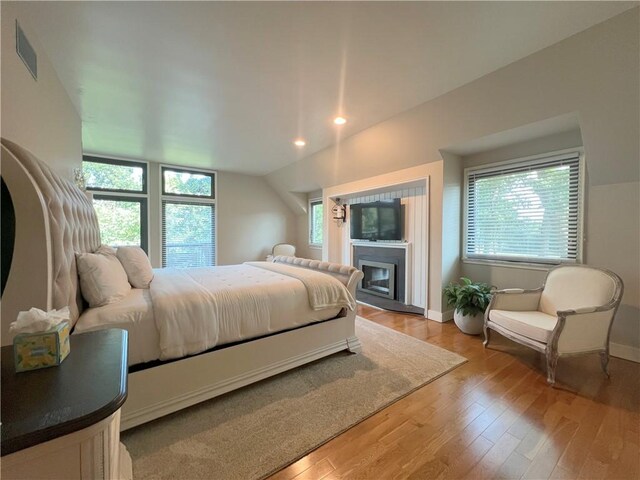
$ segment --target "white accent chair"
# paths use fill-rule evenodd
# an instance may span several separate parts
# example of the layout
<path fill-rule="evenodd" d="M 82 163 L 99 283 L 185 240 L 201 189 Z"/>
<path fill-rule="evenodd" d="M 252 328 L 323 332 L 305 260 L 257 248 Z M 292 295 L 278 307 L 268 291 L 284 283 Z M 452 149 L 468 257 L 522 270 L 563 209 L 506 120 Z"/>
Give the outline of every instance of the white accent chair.
<path fill-rule="evenodd" d="M 490 330 L 494 330 L 508 338 L 545 354 L 547 363 L 547 382 L 553 386 L 558 357 L 599 352 L 602 369 L 608 378 L 609 346 L 609 337 L 612 323 L 623 294 L 623 282 L 615 273 L 602 269 L 580 265 L 557 267 L 549 271 L 542 287 L 534 290 L 510 289 L 496 291 L 485 313 L 484 330 L 484 347 L 488 346 L 490 339 Z"/>
<path fill-rule="evenodd" d="M 292 245 L 284 243 L 274 245 L 272 249 L 272 253 L 267 256 L 267 261 L 273 261 L 274 258 L 278 256 L 288 256 L 295 257 L 296 251 L 296 247 Z"/>

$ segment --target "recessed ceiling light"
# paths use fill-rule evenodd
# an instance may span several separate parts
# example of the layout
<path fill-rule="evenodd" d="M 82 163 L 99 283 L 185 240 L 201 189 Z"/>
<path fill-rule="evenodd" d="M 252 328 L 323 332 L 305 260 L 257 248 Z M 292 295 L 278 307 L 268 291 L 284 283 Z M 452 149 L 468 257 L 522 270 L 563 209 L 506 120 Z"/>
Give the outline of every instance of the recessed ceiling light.
<path fill-rule="evenodd" d="M 347 120 L 343 117 L 339 116 L 335 118 L 333 122 L 337 125 L 342 125 L 346 124 Z"/>
<path fill-rule="evenodd" d="M 294 141 L 294 145 L 296 145 L 298 147 L 304 147 L 306 145 L 306 141 L 302 139 L 297 139 Z"/>

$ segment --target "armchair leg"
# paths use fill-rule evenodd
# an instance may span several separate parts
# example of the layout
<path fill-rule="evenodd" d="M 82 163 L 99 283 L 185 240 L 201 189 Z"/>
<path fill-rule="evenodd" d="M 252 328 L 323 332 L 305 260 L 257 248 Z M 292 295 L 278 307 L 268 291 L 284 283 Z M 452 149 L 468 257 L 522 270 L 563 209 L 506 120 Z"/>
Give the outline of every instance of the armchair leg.
<path fill-rule="evenodd" d="M 552 351 L 546 351 L 547 369 L 547 383 L 553 386 L 555 383 L 556 368 L 558 360 L 558 356 L 556 352 Z"/>
<path fill-rule="evenodd" d="M 600 354 L 601 366 L 604 373 L 607 377 L 608 378 L 610 378 L 610 375 L 608 367 L 609 361 L 609 355 L 608 351 L 601 351 Z"/>
<path fill-rule="evenodd" d="M 490 340 L 490 330 L 485 322 L 484 327 L 483 325 L 484 337 L 483 346 L 485 349 L 488 345 Z"/>

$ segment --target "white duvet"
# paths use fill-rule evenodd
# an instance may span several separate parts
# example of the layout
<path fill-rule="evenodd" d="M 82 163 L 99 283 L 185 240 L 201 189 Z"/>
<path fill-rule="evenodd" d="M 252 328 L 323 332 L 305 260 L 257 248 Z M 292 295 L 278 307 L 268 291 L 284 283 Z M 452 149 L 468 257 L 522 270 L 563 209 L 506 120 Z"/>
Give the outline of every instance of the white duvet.
<path fill-rule="evenodd" d="M 250 264 L 182 270 L 176 269 L 155 269 L 155 275 L 150 287 L 154 316 L 159 335 L 160 359 L 165 360 L 182 357 L 204 351 L 218 345 L 247 339 L 335 317 L 342 308 L 355 309 L 355 301 L 341 282 L 326 274 L 297 267 L 266 262 L 251 262 Z"/>

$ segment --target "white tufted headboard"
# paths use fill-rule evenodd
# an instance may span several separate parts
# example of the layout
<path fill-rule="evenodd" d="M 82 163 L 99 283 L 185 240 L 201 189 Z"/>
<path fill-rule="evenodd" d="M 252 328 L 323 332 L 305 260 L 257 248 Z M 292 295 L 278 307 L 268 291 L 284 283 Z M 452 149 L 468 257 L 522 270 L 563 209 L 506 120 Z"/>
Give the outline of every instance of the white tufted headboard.
<path fill-rule="evenodd" d="M 16 221 L 16 234 L 14 251 L 8 279 L 2 299 L 2 344 L 11 343 L 8 333 L 8 325 L 15 320 L 17 312 L 34 307 L 45 309 L 69 307 L 71 312 L 71 321 L 74 325 L 83 308 L 83 302 L 79 289 L 75 258 L 76 252 L 93 252 L 100 246 L 100 235 L 97 217 L 91 202 L 84 193 L 70 181 L 59 176 L 27 150 L 8 140 L 2 138 L 2 177 L 7 185 L 14 204 Z"/>

